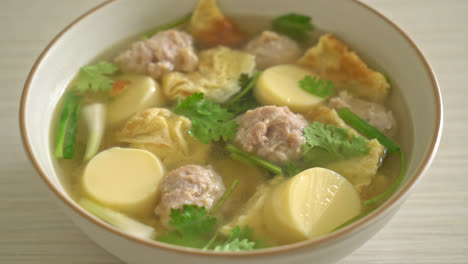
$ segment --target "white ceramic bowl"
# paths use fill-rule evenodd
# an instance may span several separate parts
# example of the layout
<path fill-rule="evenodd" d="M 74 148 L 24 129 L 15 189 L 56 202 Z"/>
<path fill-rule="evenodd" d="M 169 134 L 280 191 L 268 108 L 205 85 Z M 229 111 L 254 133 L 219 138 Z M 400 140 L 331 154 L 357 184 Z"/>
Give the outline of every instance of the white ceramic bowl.
<path fill-rule="evenodd" d="M 158 242 L 142 240 L 121 232 L 80 208 L 64 190 L 54 168 L 50 147 L 49 129 L 54 108 L 65 88 L 79 68 L 111 45 L 136 34 L 183 15 L 193 9 L 195 0 L 132 0 L 107 1 L 83 15 L 61 32 L 49 45 L 36 62 L 26 82 L 22 97 L 20 113 L 22 135 L 25 147 L 33 164 L 60 206 L 88 236 L 107 250 L 128 263 L 239 263 L 307 263 L 311 261 L 316 264 L 335 262 L 358 248 L 386 224 L 398 209 L 412 188 L 428 167 L 435 154 L 441 134 L 442 124 L 442 105 L 440 93 L 435 77 L 423 55 L 405 33 L 385 17 L 369 7 L 355 0 L 238 0 L 234 1 L 220 0 L 220 6 L 229 13 L 275 16 L 290 12 L 304 13 L 312 16 L 315 24 L 325 31 L 333 32 L 346 42 L 374 67 L 382 67 L 393 79 L 393 84 L 401 88 L 393 92 L 392 103 L 401 106 L 402 97 L 409 105 L 409 112 L 395 110 L 412 125 L 401 126 L 403 133 L 417 135 L 403 142 L 408 160 L 408 171 L 407 176 L 400 188 L 387 202 L 365 218 L 334 233 L 318 239 L 270 249 L 238 253 L 216 253 L 180 248 Z"/>

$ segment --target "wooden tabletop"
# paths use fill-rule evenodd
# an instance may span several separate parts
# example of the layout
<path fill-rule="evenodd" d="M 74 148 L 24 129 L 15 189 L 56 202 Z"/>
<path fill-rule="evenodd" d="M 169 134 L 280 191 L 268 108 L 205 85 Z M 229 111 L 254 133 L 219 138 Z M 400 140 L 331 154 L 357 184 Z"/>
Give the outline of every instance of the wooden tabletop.
<path fill-rule="evenodd" d="M 468 263 L 468 172 L 468 117 L 468 14 L 468 0 L 366 0 L 366 2 L 388 16 L 409 33 L 428 58 L 440 82 L 444 103 L 444 130 L 439 152 L 431 168 L 395 217 L 382 231 L 353 254 L 340 262 L 348 264 L 393 263 L 418 263 L 422 264 L 441 263 Z M 59 264 L 66 263 L 86 263 L 115 264 L 121 262 L 92 242 L 67 219 L 50 198 L 25 155 L 19 135 L 18 114 L 20 96 L 25 79 L 35 60 L 46 45 L 57 33 L 79 15 L 103 0 L 0 0 L 0 196 L 0 263 L 24 264 L 35 263 Z"/>

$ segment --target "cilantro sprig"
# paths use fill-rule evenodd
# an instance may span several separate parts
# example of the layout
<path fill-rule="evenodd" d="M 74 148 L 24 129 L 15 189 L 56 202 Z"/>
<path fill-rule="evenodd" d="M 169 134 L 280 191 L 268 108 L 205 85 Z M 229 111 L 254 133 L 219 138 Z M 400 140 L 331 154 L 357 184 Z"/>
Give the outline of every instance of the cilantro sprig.
<path fill-rule="evenodd" d="M 211 140 L 216 141 L 222 140 L 227 141 L 233 139 L 237 131 L 238 124 L 233 119 L 235 115 L 220 105 L 209 99 L 204 99 L 204 93 L 196 93 L 190 96 L 189 96 L 183 101 L 178 100 L 177 105 L 175 108 L 175 113 L 185 116 L 192 121 L 192 127 L 190 131 L 190 134 L 203 143 L 208 144 Z"/>
<path fill-rule="evenodd" d="M 293 13 L 283 15 L 277 18 L 272 21 L 272 29 L 277 32 L 285 35 L 289 37 L 298 41 L 303 42 L 308 40 L 308 33 L 314 30 L 315 26 L 311 23 L 311 19 L 309 16 Z"/>
<path fill-rule="evenodd" d="M 198 248 L 202 248 L 207 242 L 216 229 L 216 225 L 217 221 L 215 217 L 211 217 L 207 215 L 207 211 L 205 207 L 198 207 L 194 205 L 184 205 L 183 210 L 177 209 L 171 209 L 170 219 L 169 223 L 175 230 L 169 232 L 156 238 L 160 241 L 172 244 L 189 247 Z"/>
<path fill-rule="evenodd" d="M 251 234 L 251 229 L 247 226 L 241 229 L 238 225 L 232 229 L 229 238 L 225 242 L 218 245 L 214 247 L 214 251 L 236 251 L 251 250 L 255 248 L 256 242 L 250 240 Z"/>
<path fill-rule="evenodd" d="M 108 62 L 103 61 L 93 65 L 89 65 L 83 66 L 80 70 L 76 83 L 76 87 L 81 93 L 85 92 L 89 90 L 95 92 L 99 92 L 106 91 L 112 88 L 114 80 L 108 76 L 114 74 L 120 69 L 115 65 Z"/>
<path fill-rule="evenodd" d="M 335 93 L 334 86 L 333 82 L 329 81 L 325 81 L 317 76 L 312 76 L 308 75 L 303 78 L 303 79 L 299 81 L 299 86 L 304 90 L 309 93 L 317 96 L 323 98 L 329 97 Z"/>
<path fill-rule="evenodd" d="M 328 160 L 340 160 L 350 158 L 354 156 L 367 154 L 370 150 L 367 139 L 361 136 L 350 135 L 347 130 L 348 129 L 338 127 L 331 125 L 325 125 L 319 122 L 314 122 L 308 125 L 304 130 L 304 135 L 306 139 L 306 143 L 302 145 L 304 155 L 306 159 L 315 160 L 308 155 L 315 157 L 327 157 Z"/>
<path fill-rule="evenodd" d="M 267 247 L 260 241 L 252 241 L 252 230 L 247 226 L 242 228 L 235 226 L 231 231 L 229 237 L 220 238 L 220 234 L 217 230 L 217 219 L 213 216 L 226 201 L 230 196 L 238 183 L 237 178 L 231 184 L 224 194 L 212 210 L 209 213 L 204 206 L 200 207 L 185 204 L 182 209 L 171 209 L 169 225 L 173 227 L 173 230 L 161 235 L 156 238 L 159 241 L 176 245 L 201 249 L 206 250 L 211 249 L 217 251 L 232 251 L 251 250 L 255 248 L 260 248 Z"/>
<path fill-rule="evenodd" d="M 244 73 L 240 75 L 239 80 L 239 84 L 242 88 L 240 92 L 233 96 L 233 97 L 223 104 L 230 112 L 236 115 L 241 114 L 250 109 L 252 109 L 258 106 L 258 104 L 254 96 L 252 91 L 260 76 L 262 72 L 260 71 L 251 77 Z"/>
<path fill-rule="evenodd" d="M 276 175 L 281 175 L 283 172 L 282 168 L 253 154 L 246 152 L 231 144 L 227 144 L 226 146 L 226 150 L 228 150 L 231 154 L 231 158 L 250 164 L 261 167 L 271 172 Z"/>
<path fill-rule="evenodd" d="M 285 174 L 290 177 L 294 176 L 300 172 L 301 172 L 301 170 L 299 166 L 295 163 L 291 161 L 289 161 L 286 165 L 284 169 Z"/>

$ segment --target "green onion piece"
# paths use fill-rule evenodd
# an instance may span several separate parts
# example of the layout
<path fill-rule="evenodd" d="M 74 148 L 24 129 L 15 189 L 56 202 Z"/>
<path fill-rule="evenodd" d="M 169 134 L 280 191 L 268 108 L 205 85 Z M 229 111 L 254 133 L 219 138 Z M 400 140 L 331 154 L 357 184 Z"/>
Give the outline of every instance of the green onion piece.
<path fill-rule="evenodd" d="M 86 198 L 80 198 L 79 204 L 85 209 L 97 217 L 121 230 L 121 231 L 143 238 L 150 239 L 154 239 L 156 235 L 156 231 L 154 227 L 144 224 L 124 214 L 119 212 L 96 203 Z"/>
<path fill-rule="evenodd" d="M 224 106 L 228 106 L 244 97 L 248 92 L 252 90 L 255 84 L 257 83 L 258 79 L 262 73 L 262 71 L 258 71 L 251 79 L 250 81 L 244 89 L 226 102 Z"/>
<path fill-rule="evenodd" d="M 399 146 L 390 139 L 384 135 L 378 130 L 359 117 L 348 109 L 347 108 L 343 108 L 338 111 L 338 115 L 347 123 L 362 134 L 371 139 L 375 138 L 392 154 L 399 153 L 401 150 Z"/>
<path fill-rule="evenodd" d="M 236 147 L 231 144 L 227 144 L 226 149 L 232 153 L 232 157 L 252 164 L 260 166 L 272 172 L 277 175 L 279 175 L 283 173 L 282 169 L 280 167 L 260 158 L 254 155 L 252 155 Z"/>
<path fill-rule="evenodd" d="M 78 124 L 79 116 L 80 113 L 79 110 L 81 102 L 81 97 L 74 94 L 75 93 L 70 92 L 67 96 L 65 102 L 64 107 L 60 115 L 55 155 L 58 158 L 72 159 L 74 155 L 76 136 Z"/>
<path fill-rule="evenodd" d="M 390 77 L 388 73 L 384 72 L 383 74 L 387 82 L 391 87 L 392 83 L 392 82 Z"/>
<path fill-rule="evenodd" d="M 66 98 L 65 101 L 59 120 L 57 136 L 57 142 L 55 152 L 55 156 L 58 158 L 63 158 L 63 147 L 66 129 L 67 128 L 67 124 L 70 111 L 74 104 L 75 95 L 73 93 L 69 93 Z"/>
<path fill-rule="evenodd" d="M 85 152 L 84 159 L 85 161 L 91 159 L 98 151 L 101 144 L 102 139 L 104 135 L 105 129 L 106 108 L 104 104 L 100 103 L 95 103 L 84 106 L 81 111 L 83 118 L 87 124 L 88 130 L 88 139 Z"/>
<path fill-rule="evenodd" d="M 239 181 L 238 179 L 235 179 L 224 193 L 220 199 L 210 212 L 211 215 L 213 215 L 217 213 L 218 211 L 226 201 L 231 195 L 237 185 Z"/>
<path fill-rule="evenodd" d="M 70 115 L 68 126 L 66 133 L 65 138 L 63 149 L 63 154 L 65 159 L 72 159 L 74 155 L 75 149 L 76 137 L 78 128 L 78 124 L 80 113 L 81 97 L 79 97 Z"/>
<path fill-rule="evenodd" d="M 244 156 L 241 155 L 236 153 L 231 153 L 230 157 L 233 159 L 243 162 L 250 165 L 256 166 L 256 164 L 249 159 Z"/>
<path fill-rule="evenodd" d="M 363 212 L 360 214 L 350 219 L 344 223 L 337 227 L 333 230 L 331 232 L 337 231 L 338 230 L 359 220 L 368 215 L 376 209 L 375 207 L 374 209 L 373 209 Z"/>
<path fill-rule="evenodd" d="M 192 13 L 189 13 L 185 15 L 184 16 L 177 19 L 161 26 L 157 27 L 154 29 L 142 35 L 142 39 L 150 38 L 157 33 L 163 31 L 171 29 L 182 25 L 185 24 L 191 19 Z"/>
<path fill-rule="evenodd" d="M 364 201 L 364 204 L 368 206 L 371 205 L 378 203 L 383 201 L 392 195 L 400 185 L 403 180 L 406 173 L 406 161 L 404 155 L 404 154 L 401 150 L 400 155 L 400 170 L 399 175 L 392 185 L 384 192 L 377 196 L 368 200 Z"/>

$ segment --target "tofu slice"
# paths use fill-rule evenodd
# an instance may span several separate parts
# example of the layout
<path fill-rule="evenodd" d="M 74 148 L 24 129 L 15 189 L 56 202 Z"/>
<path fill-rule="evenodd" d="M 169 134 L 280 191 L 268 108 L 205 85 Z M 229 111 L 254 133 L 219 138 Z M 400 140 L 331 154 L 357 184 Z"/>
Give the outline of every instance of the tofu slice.
<path fill-rule="evenodd" d="M 276 187 L 270 192 L 265 201 L 264 217 L 267 229 L 270 235 L 283 243 L 291 243 L 310 239 L 324 235 L 331 232 L 337 227 L 356 216 L 361 212 L 361 204 L 359 196 L 356 190 L 351 183 L 335 172 L 324 168 L 316 167 L 301 172 L 293 177 L 288 179 Z"/>
<path fill-rule="evenodd" d="M 284 182 L 285 178 L 281 176 L 276 176 L 271 180 L 259 186 L 257 190 L 253 196 L 247 201 L 243 207 L 239 209 L 235 216 L 226 224 L 219 229 L 222 234 L 229 236 L 232 229 L 236 226 L 240 226 L 241 228 L 247 226 L 253 230 L 253 236 L 257 239 L 265 239 L 265 237 L 270 237 L 266 228 L 264 217 L 264 206 L 266 201 L 265 199 L 273 187 L 278 185 L 283 182 Z M 276 244 L 276 241 L 272 241 L 270 238 L 269 244 Z"/>
<path fill-rule="evenodd" d="M 82 178 L 83 189 L 89 197 L 107 207 L 126 213 L 134 215 L 144 215 L 151 211 L 154 207 L 157 201 L 159 186 L 164 174 L 164 168 L 158 157 L 145 150 L 115 147 L 103 151 L 96 155 L 87 165 Z"/>
<path fill-rule="evenodd" d="M 383 103 L 389 94 L 390 86 L 383 74 L 369 68 L 354 51 L 350 51 L 348 46 L 331 34 L 326 34 L 320 38 L 319 43 L 307 51 L 303 57 L 298 60 L 298 64 L 311 70 L 324 79 L 333 81 L 338 90 L 346 90 L 358 97 L 374 102 Z"/>

